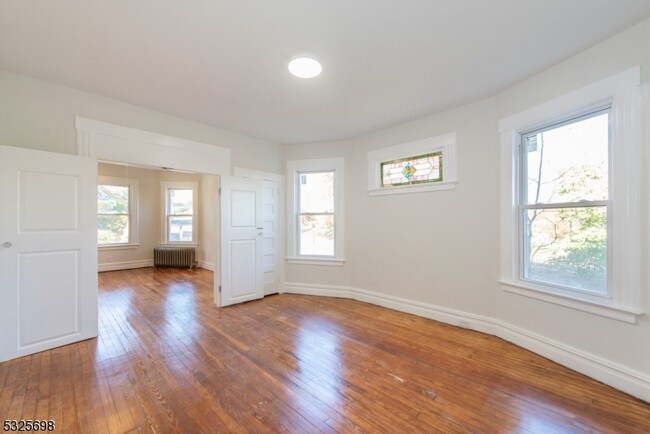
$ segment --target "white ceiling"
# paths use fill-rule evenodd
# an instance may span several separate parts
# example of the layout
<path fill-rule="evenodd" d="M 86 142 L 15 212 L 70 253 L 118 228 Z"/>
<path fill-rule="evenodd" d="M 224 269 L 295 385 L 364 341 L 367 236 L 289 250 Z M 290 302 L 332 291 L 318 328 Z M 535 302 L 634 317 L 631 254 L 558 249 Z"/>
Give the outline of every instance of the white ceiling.
<path fill-rule="evenodd" d="M 295 143 L 345 138 L 361 135 L 492 95 L 650 16 L 650 0 L 169 0 L 1 0 L 0 5 L 0 68 L 91 92 L 205 124 L 280 143 Z M 307 80 L 292 77 L 285 68 L 293 55 L 309 52 L 322 61 L 324 71 L 317 79 Z"/>

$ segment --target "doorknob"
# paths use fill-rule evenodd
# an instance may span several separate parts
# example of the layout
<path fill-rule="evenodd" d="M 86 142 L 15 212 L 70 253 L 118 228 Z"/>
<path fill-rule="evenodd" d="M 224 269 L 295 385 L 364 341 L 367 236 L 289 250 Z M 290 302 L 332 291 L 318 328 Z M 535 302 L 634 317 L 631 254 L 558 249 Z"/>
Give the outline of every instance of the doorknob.
<path fill-rule="evenodd" d="M 12 247 L 12 243 L 7 241 L 2 244 L 3 249 L 4 248 L 8 248 Z"/>

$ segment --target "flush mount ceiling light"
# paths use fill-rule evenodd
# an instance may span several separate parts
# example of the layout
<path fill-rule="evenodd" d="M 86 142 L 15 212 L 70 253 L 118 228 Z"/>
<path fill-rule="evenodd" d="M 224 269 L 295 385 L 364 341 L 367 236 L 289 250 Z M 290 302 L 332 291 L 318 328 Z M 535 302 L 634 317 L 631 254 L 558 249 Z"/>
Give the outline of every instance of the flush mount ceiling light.
<path fill-rule="evenodd" d="M 301 78 L 313 78 L 319 75 L 322 71 L 322 67 L 320 63 L 316 60 L 312 58 L 306 57 L 295 57 L 288 65 L 288 70 L 295 76 Z"/>

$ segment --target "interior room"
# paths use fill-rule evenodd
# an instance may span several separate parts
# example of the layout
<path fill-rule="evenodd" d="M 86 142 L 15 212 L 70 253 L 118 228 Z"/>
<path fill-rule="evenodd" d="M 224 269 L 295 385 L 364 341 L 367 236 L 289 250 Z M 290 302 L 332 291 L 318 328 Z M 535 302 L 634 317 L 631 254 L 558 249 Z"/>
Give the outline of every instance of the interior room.
<path fill-rule="evenodd" d="M 650 3 L 644 0 L 434 0 L 407 2 L 284 0 L 153 2 L 5 0 L 0 5 L 0 239 L 0 415 L 5 431 L 42 430 L 69 432 L 650 432 L 650 109 Z M 178 256 L 169 264 L 156 256 L 162 249 Z"/>

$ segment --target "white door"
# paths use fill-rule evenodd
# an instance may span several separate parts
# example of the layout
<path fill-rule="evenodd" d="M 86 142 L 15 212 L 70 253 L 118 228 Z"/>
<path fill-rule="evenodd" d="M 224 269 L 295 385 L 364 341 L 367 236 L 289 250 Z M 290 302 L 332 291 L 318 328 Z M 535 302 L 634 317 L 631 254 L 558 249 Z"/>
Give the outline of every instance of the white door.
<path fill-rule="evenodd" d="M 0 146 L 0 195 L 2 202 L 0 223 L 0 362 L 97 336 L 98 324 L 96 222 L 96 161 L 76 156 Z"/>
<path fill-rule="evenodd" d="M 221 251 L 221 274 L 221 307 L 264 297 L 263 286 L 263 269 L 262 254 L 263 250 L 262 201 L 262 183 L 258 180 L 233 177 L 223 177 L 221 185 Z"/>
<path fill-rule="evenodd" d="M 268 180 L 263 180 L 263 261 L 264 283 L 264 295 L 274 294 L 279 292 L 280 283 L 279 262 L 279 249 L 280 245 L 279 234 L 279 195 L 280 189 L 278 181 Z"/>

